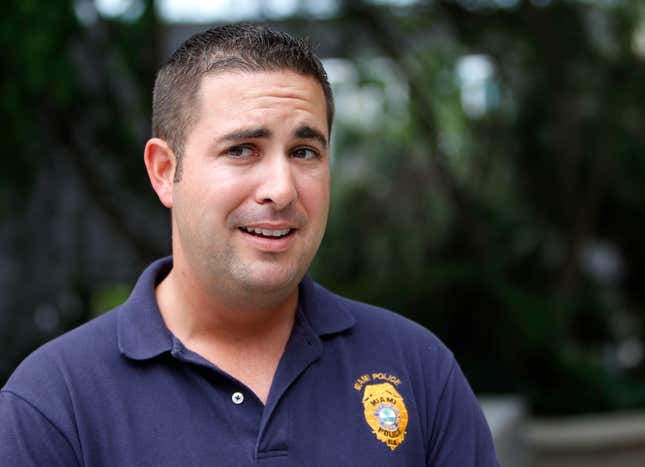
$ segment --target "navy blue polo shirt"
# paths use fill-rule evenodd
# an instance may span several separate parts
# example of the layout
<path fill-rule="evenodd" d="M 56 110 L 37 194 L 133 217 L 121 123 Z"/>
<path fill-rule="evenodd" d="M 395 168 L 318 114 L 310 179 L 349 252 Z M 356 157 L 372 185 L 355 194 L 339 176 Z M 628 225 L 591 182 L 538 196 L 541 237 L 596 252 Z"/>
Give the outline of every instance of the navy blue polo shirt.
<path fill-rule="evenodd" d="M 0 393 L 0 465 L 5 466 L 276 466 L 434 466 L 439 467 L 498 466 L 489 430 L 475 398 L 451 353 L 429 331 L 394 313 L 334 295 L 307 277 L 302 281 L 295 325 L 275 374 L 266 406 L 243 384 L 186 347 L 165 327 L 155 300 L 154 288 L 171 269 L 171 258 L 155 261 L 141 276 L 128 300 L 121 306 L 39 348 L 18 367 Z"/>

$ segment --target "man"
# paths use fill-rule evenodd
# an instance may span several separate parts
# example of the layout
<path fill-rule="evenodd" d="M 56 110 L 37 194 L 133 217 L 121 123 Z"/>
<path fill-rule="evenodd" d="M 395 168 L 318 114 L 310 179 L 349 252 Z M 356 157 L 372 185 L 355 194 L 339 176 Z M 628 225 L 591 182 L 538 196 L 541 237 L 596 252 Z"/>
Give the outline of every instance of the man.
<path fill-rule="evenodd" d="M 154 87 L 153 136 L 145 146 L 144 159 L 151 183 L 163 205 L 172 210 L 172 257 L 153 263 L 142 275 L 125 304 L 38 349 L 22 363 L 0 393 L 0 464 L 11 466 L 207 466 L 484 466 L 497 466 L 489 430 L 469 386 L 449 351 L 429 332 L 396 314 L 334 295 L 313 282 L 305 273 L 323 237 L 329 208 L 329 141 L 333 112 L 332 94 L 323 67 L 306 44 L 263 27 L 225 26 L 194 36 L 181 46 L 161 70 Z"/>

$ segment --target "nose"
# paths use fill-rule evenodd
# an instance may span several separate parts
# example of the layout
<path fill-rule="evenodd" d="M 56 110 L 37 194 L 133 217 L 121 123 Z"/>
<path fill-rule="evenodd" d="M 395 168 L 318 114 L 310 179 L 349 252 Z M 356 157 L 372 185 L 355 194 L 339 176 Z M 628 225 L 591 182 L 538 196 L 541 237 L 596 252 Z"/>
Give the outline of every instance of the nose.
<path fill-rule="evenodd" d="M 267 157 L 262 165 L 262 169 L 260 173 L 261 181 L 256 193 L 256 201 L 260 204 L 272 204 L 276 210 L 280 210 L 289 206 L 298 196 L 296 187 L 289 158 L 282 155 L 278 157 Z"/>

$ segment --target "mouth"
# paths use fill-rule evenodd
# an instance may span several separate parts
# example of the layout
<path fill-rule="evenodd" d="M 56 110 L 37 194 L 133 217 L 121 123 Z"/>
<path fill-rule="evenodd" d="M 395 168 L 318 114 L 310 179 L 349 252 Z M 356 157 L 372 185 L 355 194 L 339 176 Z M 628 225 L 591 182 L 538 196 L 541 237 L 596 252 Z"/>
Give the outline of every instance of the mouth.
<path fill-rule="evenodd" d="M 264 238 L 269 239 L 279 239 L 284 238 L 291 235 L 296 231 L 292 228 L 278 229 L 267 229 L 243 226 L 238 229 L 244 233 L 252 235 L 256 237 Z"/>

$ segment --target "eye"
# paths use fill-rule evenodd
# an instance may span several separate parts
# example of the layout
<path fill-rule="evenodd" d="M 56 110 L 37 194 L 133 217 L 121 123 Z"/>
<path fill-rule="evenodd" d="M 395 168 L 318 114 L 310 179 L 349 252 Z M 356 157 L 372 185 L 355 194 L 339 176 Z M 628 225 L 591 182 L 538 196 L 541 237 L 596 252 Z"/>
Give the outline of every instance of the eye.
<path fill-rule="evenodd" d="M 303 148 L 298 148 L 293 151 L 292 154 L 293 157 L 299 159 L 308 160 L 315 159 L 319 157 L 319 153 L 311 148 L 301 147 Z"/>
<path fill-rule="evenodd" d="M 252 157 L 255 153 L 254 148 L 247 146 L 234 146 L 225 150 L 225 154 L 235 158 L 247 158 Z"/>

